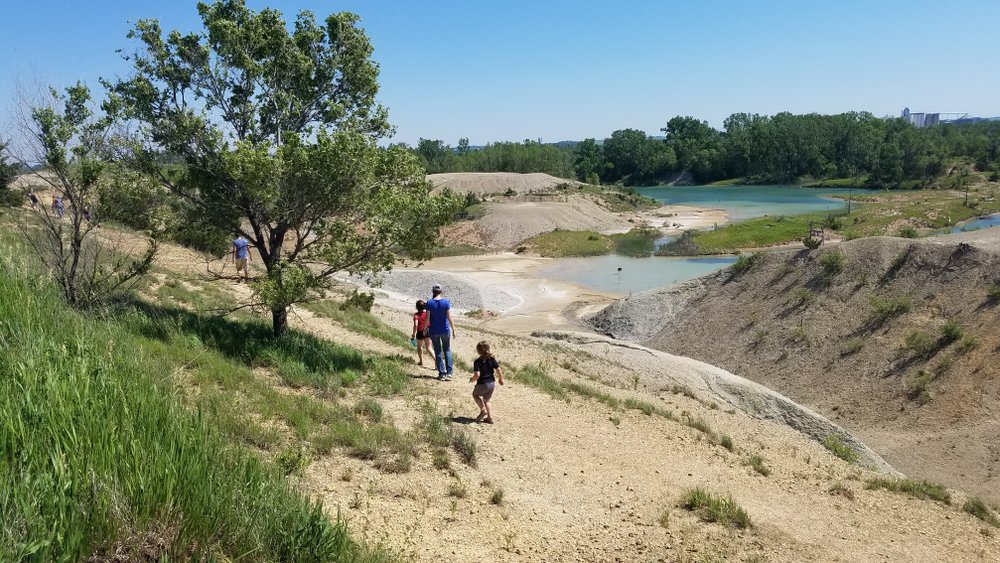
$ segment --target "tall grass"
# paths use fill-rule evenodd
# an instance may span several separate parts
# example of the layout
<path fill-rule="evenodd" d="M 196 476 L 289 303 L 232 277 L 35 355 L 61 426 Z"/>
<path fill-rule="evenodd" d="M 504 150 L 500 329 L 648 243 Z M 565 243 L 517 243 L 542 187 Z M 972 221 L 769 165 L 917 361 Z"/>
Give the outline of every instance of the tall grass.
<path fill-rule="evenodd" d="M 275 468 L 242 449 L 234 447 L 198 413 L 187 412 L 171 394 L 170 377 L 186 367 L 151 351 L 133 330 L 137 326 L 157 327 L 132 318 L 133 327 L 112 321 L 96 321 L 67 310 L 51 287 L 29 271 L 18 270 L 8 255 L 0 269 L 0 464 L 0 560 L 47 561 L 110 557 L 139 558 L 219 559 L 310 561 L 387 559 L 382 555 L 365 551 L 350 540 L 344 523 L 330 521 L 322 509 L 293 490 Z M 261 344 L 223 335 L 208 321 L 196 335 L 216 339 L 219 348 L 236 357 Z M 292 336 L 287 346 L 303 354 L 305 364 L 335 361 Z M 180 313 L 172 318 L 180 324 L 196 322 Z M 351 364 L 356 358 L 342 351 L 334 355 Z"/>

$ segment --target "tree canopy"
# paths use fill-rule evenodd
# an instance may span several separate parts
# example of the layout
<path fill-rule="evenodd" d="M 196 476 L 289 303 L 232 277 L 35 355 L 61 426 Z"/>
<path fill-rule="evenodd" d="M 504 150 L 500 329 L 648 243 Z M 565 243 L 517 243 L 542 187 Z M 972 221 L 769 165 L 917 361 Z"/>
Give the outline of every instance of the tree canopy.
<path fill-rule="evenodd" d="M 369 274 L 392 267 L 400 250 L 417 259 L 427 257 L 437 237 L 437 228 L 451 218 L 458 203 L 450 196 L 431 197 L 417 159 L 401 147 L 382 148 L 376 143 L 392 132 L 385 109 L 376 102 L 378 67 L 371 57 L 373 49 L 355 14 L 341 12 L 320 21 L 309 11 L 300 12 L 290 29 L 279 10 L 252 11 L 243 0 L 223 0 L 197 4 L 204 30 L 190 33 L 164 32 L 156 20 L 140 20 L 128 36 L 139 42 L 139 49 L 125 57 L 132 63 L 132 76 L 107 85 L 112 93 L 108 110 L 138 124 L 137 135 L 122 144 L 122 155 L 136 168 L 155 177 L 198 210 L 205 220 L 247 238 L 259 255 L 267 274 L 252 285 L 259 303 L 271 310 L 276 335 L 286 331 L 288 306 L 319 297 L 336 271 Z M 157 155 L 170 154 L 179 164 L 164 165 Z"/>

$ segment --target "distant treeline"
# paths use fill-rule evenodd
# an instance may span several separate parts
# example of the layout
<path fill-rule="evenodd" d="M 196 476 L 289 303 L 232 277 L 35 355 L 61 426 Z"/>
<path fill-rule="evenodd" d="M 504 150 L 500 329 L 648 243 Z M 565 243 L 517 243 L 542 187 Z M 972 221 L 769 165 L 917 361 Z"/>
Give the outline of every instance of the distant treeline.
<path fill-rule="evenodd" d="M 700 183 L 737 178 L 749 183 L 786 183 L 808 178 L 818 181 L 835 178 L 854 178 L 873 187 L 918 187 L 928 184 L 945 170 L 951 160 L 959 159 L 972 163 L 976 169 L 1000 175 L 1000 122 L 947 124 L 919 129 L 899 118 L 878 118 L 864 111 L 833 115 L 780 113 L 773 116 L 743 113 L 734 114 L 725 120 L 722 132 L 693 117 L 674 116 L 662 130 L 666 138 L 655 138 L 635 129 L 618 130 L 602 141 L 588 139 L 576 144 L 547 144 L 535 141 L 507 142 L 472 148 L 464 138 L 455 149 L 438 140 L 421 139 L 414 151 L 423 161 L 428 172 L 542 172 L 592 183 L 620 183 L 631 186 L 661 183 L 688 171 Z"/>

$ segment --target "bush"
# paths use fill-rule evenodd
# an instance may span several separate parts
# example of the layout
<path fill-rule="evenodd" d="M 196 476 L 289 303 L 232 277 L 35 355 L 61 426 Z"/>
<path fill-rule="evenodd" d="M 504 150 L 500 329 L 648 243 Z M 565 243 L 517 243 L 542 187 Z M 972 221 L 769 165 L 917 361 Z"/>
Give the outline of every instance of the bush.
<path fill-rule="evenodd" d="M 968 352 L 978 347 L 979 343 L 978 338 L 972 335 L 967 335 L 963 336 L 956 350 L 957 354 L 963 354 Z"/>
<path fill-rule="evenodd" d="M 756 252 L 750 255 L 744 254 L 739 254 L 735 262 L 730 266 L 730 270 L 735 276 L 749 271 L 763 256 L 761 252 Z"/>
<path fill-rule="evenodd" d="M 746 463 L 752 468 L 759 474 L 766 477 L 771 473 L 770 469 L 766 465 L 764 460 L 761 456 L 757 455 L 752 455 Z"/>
<path fill-rule="evenodd" d="M 359 289 L 354 289 L 353 291 L 341 305 L 341 310 L 354 309 L 369 313 L 373 306 L 375 298 L 374 293 L 362 293 L 357 290 Z"/>
<path fill-rule="evenodd" d="M 27 199 L 25 193 L 21 191 L 8 188 L 0 185 L 0 207 L 19 207 L 23 205 Z M 0 167 L 2 167 L 4 163 L 0 163 Z"/>
<path fill-rule="evenodd" d="M 831 251 L 826 253 L 821 257 L 819 262 L 823 268 L 824 276 L 828 281 L 843 271 L 846 260 L 845 256 L 840 251 Z"/>
<path fill-rule="evenodd" d="M 964 333 L 964 332 L 960 324 L 955 319 L 950 319 L 942 326 L 941 333 L 941 343 L 945 346 L 961 339 Z"/>
<path fill-rule="evenodd" d="M 937 349 L 937 342 L 929 334 L 924 331 L 918 329 L 912 331 L 905 336 L 904 341 L 904 347 L 912 352 L 919 357 L 927 357 Z"/>
<path fill-rule="evenodd" d="M 840 347 L 839 353 L 841 357 L 852 355 L 860 351 L 864 345 L 863 339 L 856 337 L 852 337 L 843 342 Z"/>
<path fill-rule="evenodd" d="M 491 496 L 490 501 L 493 505 L 498 505 L 502 504 L 504 497 L 504 491 L 501 489 L 496 489 Z"/>
<path fill-rule="evenodd" d="M 823 243 L 823 239 L 819 238 L 812 238 L 810 235 L 801 239 L 806 248 L 812 250 L 819 248 L 822 243 Z"/>
<path fill-rule="evenodd" d="M 843 441 L 841 437 L 835 434 L 828 434 L 822 442 L 822 445 L 837 457 L 849 463 L 853 463 L 857 461 L 858 457 L 858 453 Z"/>
<path fill-rule="evenodd" d="M 898 232 L 899 237 L 904 238 L 917 238 L 919 235 L 915 228 L 908 225 L 901 228 Z"/>
<path fill-rule="evenodd" d="M 907 296 L 872 296 L 871 303 L 873 309 L 872 314 L 872 321 L 878 324 L 882 324 L 891 319 L 900 316 L 910 311 L 911 305 L 911 299 Z"/>
<path fill-rule="evenodd" d="M 743 529 L 750 528 L 752 524 L 749 515 L 736 502 L 732 497 L 720 497 L 707 492 L 700 488 L 695 488 L 686 493 L 681 500 L 681 506 L 690 511 L 695 511 L 704 522 L 716 522 L 728 527 Z"/>
<path fill-rule="evenodd" d="M 719 444 L 723 447 L 731 452 L 734 450 L 734 445 L 732 439 L 729 435 L 724 434 L 719 437 Z"/>

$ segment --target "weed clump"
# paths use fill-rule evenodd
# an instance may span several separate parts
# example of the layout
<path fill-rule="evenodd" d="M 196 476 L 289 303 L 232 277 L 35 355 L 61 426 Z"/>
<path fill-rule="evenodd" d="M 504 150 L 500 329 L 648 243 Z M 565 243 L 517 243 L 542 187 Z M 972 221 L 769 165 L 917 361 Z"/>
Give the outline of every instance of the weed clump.
<path fill-rule="evenodd" d="M 876 490 L 880 489 L 907 495 L 921 500 L 928 499 L 937 501 L 946 504 L 950 504 L 951 500 L 950 494 L 944 486 L 926 481 L 919 481 L 907 479 L 898 479 L 881 477 L 868 480 L 865 488 L 869 490 Z"/>
<path fill-rule="evenodd" d="M 736 502 L 731 496 L 723 497 L 711 494 L 700 488 L 695 488 L 686 493 L 681 500 L 681 506 L 690 511 L 697 512 L 700 518 L 706 522 L 716 522 L 725 526 L 740 529 L 746 529 L 752 526 L 749 515 Z"/>
<path fill-rule="evenodd" d="M 504 493 L 503 489 L 496 489 L 492 494 L 490 498 L 490 502 L 495 505 L 502 505 L 504 497 Z"/>
<path fill-rule="evenodd" d="M 823 268 L 823 278 L 829 283 L 832 279 L 843 271 L 846 260 L 845 256 L 840 251 L 831 251 L 824 254 L 819 260 L 820 264 Z"/>
<path fill-rule="evenodd" d="M 852 489 L 846 486 L 841 483 L 836 483 L 827 490 L 832 495 L 842 496 L 850 500 L 855 500 L 855 495 Z"/>
<path fill-rule="evenodd" d="M 740 275 L 750 270 L 763 256 L 761 252 L 757 252 L 748 255 L 746 254 L 739 254 L 735 262 L 730 267 L 730 272 L 735 275 Z"/>
<path fill-rule="evenodd" d="M 996 514 L 979 498 L 974 497 L 966 500 L 963 506 L 964 511 L 974 516 L 980 520 L 994 527 L 1000 528 L 1000 517 Z"/>
<path fill-rule="evenodd" d="M 759 455 L 753 455 L 747 460 L 746 465 L 750 466 L 755 471 L 759 474 L 766 477 L 766 476 L 770 475 L 771 471 L 766 465 L 765 460 Z"/>
<path fill-rule="evenodd" d="M 828 434 L 822 442 L 822 445 L 837 457 L 849 463 L 853 463 L 857 461 L 858 457 L 858 453 L 843 441 L 841 437 L 835 434 Z"/>
<path fill-rule="evenodd" d="M 842 343 L 839 349 L 839 353 L 841 357 L 849 356 L 857 353 L 864 347 L 864 341 L 860 338 L 854 337 L 846 340 Z"/>

